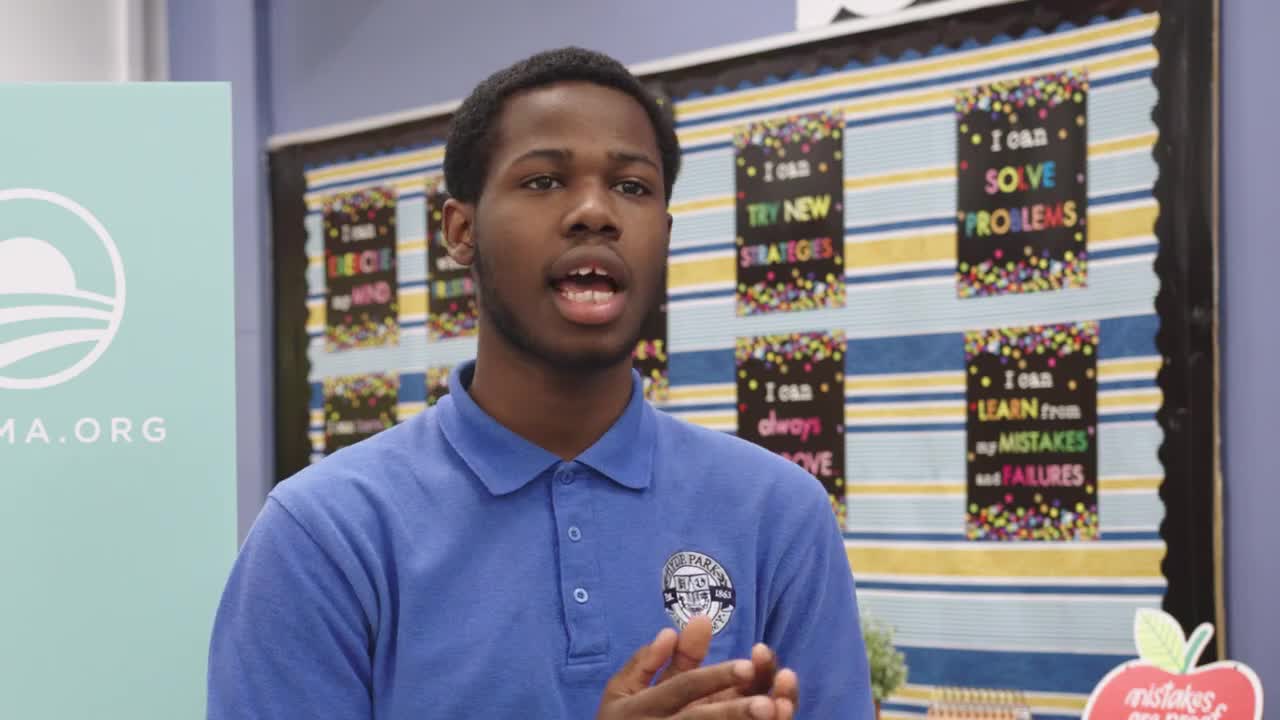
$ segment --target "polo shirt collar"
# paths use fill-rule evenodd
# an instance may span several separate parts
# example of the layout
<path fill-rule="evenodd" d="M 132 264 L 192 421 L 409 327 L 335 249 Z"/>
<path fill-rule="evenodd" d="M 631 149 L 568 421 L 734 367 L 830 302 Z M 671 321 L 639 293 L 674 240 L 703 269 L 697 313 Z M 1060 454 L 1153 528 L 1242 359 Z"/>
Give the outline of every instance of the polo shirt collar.
<path fill-rule="evenodd" d="M 496 421 L 471 399 L 468 390 L 474 370 L 474 360 L 455 367 L 448 380 L 449 393 L 438 402 L 436 408 L 440 424 L 446 438 L 467 465 L 493 495 L 505 495 L 516 491 L 561 461 L 556 455 L 524 439 Z M 633 369 L 631 398 L 621 417 L 597 442 L 575 459 L 624 487 L 639 490 L 649 487 L 657 428 L 655 410 L 645 401 L 641 377 Z"/>

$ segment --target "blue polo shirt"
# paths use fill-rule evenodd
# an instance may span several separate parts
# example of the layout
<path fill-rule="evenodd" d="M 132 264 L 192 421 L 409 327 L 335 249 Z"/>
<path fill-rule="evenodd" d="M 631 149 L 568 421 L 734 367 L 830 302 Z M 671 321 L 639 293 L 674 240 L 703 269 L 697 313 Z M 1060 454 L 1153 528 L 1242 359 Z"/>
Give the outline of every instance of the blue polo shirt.
<path fill-rule="evenodd" d="M 874 715 L 852 579 L 841 536 L 823 486 L 798 466 L 744 440 L 694 426 L 657 411 L 644 400 L 637 374 L 628 408 L 606 435 L 572 462 L 565 462 L 502 427 L 471 400 L 466 390 L 474 366 L 466 364 L 451 375 L 448 394 L 435 407 L 300 472 L 274 489 L 239 553 L 217 613 L 210 651 L 208 717 L 214 720 L 325 718 L 399 720 L 438 718 L 594 718 L 605 682 L 664 626 L 680 627 L 692 614 L 710 614 L 715 630 L 707 663 L 748 656 L 753 643 L 766 641 L 799 676 L 801 718 L 869 720 Z"/>

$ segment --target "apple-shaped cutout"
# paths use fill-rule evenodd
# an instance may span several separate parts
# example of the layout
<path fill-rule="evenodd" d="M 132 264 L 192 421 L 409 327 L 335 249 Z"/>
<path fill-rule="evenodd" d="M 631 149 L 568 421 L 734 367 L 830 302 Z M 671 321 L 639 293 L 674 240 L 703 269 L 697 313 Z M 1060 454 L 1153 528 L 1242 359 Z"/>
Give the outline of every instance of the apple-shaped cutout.
<path fill-rule="evenodd" d="M 1161 610 L 1141 609 L 1135 615 L 1134 636 L 1139 658 L 1123 663 L 1107 674 L 1090 695 L 1082 720 L 1262 720 L 1263 693 L 1260 681 L 1251 668 L 1239 662 L 1223 661 L 1196 668 L 1200 657 L 1213 634 L 1213 626 L 1207 623 L 1199 626 L 1188 641 L 1176 619 Z"/>

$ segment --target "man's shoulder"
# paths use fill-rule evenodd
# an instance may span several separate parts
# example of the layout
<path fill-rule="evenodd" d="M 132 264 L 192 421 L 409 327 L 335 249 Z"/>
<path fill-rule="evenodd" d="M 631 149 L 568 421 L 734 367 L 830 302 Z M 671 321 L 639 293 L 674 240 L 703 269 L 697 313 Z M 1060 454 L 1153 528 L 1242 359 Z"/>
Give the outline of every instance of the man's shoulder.
<path fill-rule="evenodd" d="M 766 448 L 728 433 L 700 426 L 663 412 L 659 412 L 662 434 L 668 444 L 666 450 L 674 457 L 685 458 L 700 469 L 699 477 L 731 484 L 734 497 L 742 499 L 749 495 L 757 494 L 779 511 L 793 508 L 801 512 L 812 511 L 814 507 L 829 506 L 826 491 L 816 477 L 797 464 Z"/>
<path fill-rule="evenodd" d="M 439 465 L 429 459 L 446 450 L 435 429 L 434 408 L 362 441 L 336 451 L 281 481 L 269 495 L 306 526 L 326 517 L 358 522 L 375 519 L 380 514 L 402 503 L 405 495 L 422 481 L 421 468 Z"/>

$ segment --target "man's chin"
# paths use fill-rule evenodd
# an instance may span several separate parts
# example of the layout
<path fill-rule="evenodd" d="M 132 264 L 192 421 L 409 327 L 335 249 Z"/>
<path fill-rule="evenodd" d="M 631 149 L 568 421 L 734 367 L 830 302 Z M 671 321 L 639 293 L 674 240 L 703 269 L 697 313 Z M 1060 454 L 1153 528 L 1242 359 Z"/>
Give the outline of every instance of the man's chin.
<path fill-rule="evenodd" d="M 610 348 L 546 348 L 538 354 L 553 368 L 583 373 L 592 373 L 615 369 L 622 364 L 630 366 L 635 342 L 631 342 L 622 347 Z"/>

